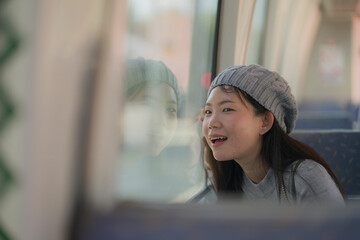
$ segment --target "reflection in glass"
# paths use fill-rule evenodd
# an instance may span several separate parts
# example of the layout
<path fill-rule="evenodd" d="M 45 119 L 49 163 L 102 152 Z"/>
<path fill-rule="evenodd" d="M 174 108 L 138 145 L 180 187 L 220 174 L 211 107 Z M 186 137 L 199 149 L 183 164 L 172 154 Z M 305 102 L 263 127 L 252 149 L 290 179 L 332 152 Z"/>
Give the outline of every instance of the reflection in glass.
<path fill-rule="evenodd" d="M 155 156 L 159 154 L 170 141 L 174 135 L 177 124 L 177 114 L 180 95 L 176 78 L 169 68 L 168 69 L 162 61 L 146 60 L 139 58 L 135 60 L 129 60 L 127 66 L 127 103 L 125 107 L 125 134 L 124 138 L 125 147 L 135 147 L 141 149 L 138 154 L 145 155 L 150 155 Z"/>
<path fill-rule="evenodd" d="M 123 120 L 123 147 L 121 154 L 117 183 L 117 191 L 121 198 L 140 200 L 164 200 L 169 201 L 174 200 L 191 185 L 200 181 L 201 174 L 195 174 L 202 169 L 197 152 L 200 150 L 192 151 L 192 147 L 198 143 L 199 138 L 193 137 L 194 141 L 188 138 L 185 144 L 172 141 L 176 133 L 178 122 L 178 112 L 181 97 L 176 78 L 172 71 L 161 61 L 139 58 L 127 61 L 126 76 L 126 102 L 124 110 L 120 115 Z M 191 132 L 191 125 L 186 129 Z M 196 132 L 194 127 L 192 132 Z"/>
<path fill-rule="evenodd" d="M 119 113 L 119 121 L 121 128 L 120 135 L 123 144 L 119 149 L 116 180 L 116 193 L 119 199 L 125 200 L 185 202 L 204 187 L 205 181 L 202 159 L 200 155 L 201 150 L 200 137 L 200 124 L 198 118 L 199 111 L 205 101 L 207 92 L 205 80 L 211 78 L 210 74 L 213 63 L 214 36 L 218 0 L 174 0 L 170 1 L 156 0 L 143 1 L 139 0 L 127 0 L 128 16 L 126 54 L 128 60 L 126 70 L 126 96 L 122 96 L 126 103 Z"/>

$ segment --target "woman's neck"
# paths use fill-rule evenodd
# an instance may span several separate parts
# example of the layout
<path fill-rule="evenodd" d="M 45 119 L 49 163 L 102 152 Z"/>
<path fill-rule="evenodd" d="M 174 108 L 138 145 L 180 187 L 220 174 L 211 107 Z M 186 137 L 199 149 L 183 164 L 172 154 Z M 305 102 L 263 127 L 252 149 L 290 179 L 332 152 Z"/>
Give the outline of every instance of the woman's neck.
<path fill-rule="evenodd" d="M 243 160 L 245 159 L 239 160 L 235 160 L 241 167 L 246 175 L 250 180 L 256 184 L 260 183 L 263 180 L 267 173 L 270 168 L 266 162 L 264 161 L 259 157 L 256 157 L 258 158 Z"/>

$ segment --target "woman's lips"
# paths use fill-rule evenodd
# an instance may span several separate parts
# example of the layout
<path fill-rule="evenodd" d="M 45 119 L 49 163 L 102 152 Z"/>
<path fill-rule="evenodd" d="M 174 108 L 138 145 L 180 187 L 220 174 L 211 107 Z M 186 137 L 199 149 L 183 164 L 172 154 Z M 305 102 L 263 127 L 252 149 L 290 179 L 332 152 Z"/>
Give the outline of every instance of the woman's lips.
<path fill-rule="evenodd" d="M 211 146 L 214 147 L 218 147 L 225 143 L 226 139 L 221 139 L 223 140 L 217 140 L 214 142 L 211 141 Z"/>
<path fill-rule="evenodd" d="M 209 135 L 210 145 L 213 147 L 218 147 L 225 143 L 227 141 L 227 137 L 226 137 L 222 135 L 218 135 L 212 134 L 213 135 Z"/>

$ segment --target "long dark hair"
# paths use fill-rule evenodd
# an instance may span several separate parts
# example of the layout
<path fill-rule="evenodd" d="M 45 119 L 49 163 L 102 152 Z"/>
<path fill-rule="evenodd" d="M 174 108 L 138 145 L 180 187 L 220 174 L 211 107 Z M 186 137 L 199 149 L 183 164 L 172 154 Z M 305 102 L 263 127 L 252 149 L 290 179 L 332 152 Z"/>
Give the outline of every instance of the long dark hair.
<path fill-rule="evenodd" d="M 272 128 L 263 136 L 263 141 L 261 151 L 261 155 L 264 160 L 273 170 L 276 176 L 282 176 L 286 168 L 295 161 L 302 159 L 310 159 L 322 165 L 327 171 L 339 189 L 345 200 L 347 198 L 343 187 L 333 171 L 326 161 L 313 149 L 309 146 L 293 138 L 284 132 L 275 118 Z M 212 156 L 207 163 L 210 169 L 216 190 L 220 193 L 242 194 L 242 181 L 244 172 L 238 163 L 233 160 L 227 161 L 218 161 Z M 237 93 L 241 101 L 247 100 L 254 108 L 256 115 L 262 115 L 269 111 L 266 109 L 250 96 L 246 93 L 238 88 L 226 85 L 221 85 L 220 88 L 227 93 Z"/>

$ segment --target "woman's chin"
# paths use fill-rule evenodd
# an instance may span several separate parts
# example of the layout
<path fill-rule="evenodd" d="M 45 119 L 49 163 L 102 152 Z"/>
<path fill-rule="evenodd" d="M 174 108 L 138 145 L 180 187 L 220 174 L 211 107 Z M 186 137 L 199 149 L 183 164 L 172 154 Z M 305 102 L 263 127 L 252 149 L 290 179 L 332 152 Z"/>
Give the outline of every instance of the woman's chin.
<path fill-rule="evenodd" d="M 214 154 L 214 156 L 215 160 L 220 161 L 226 161 L 233 160 L 227 156 L 216 154 Z"/>

